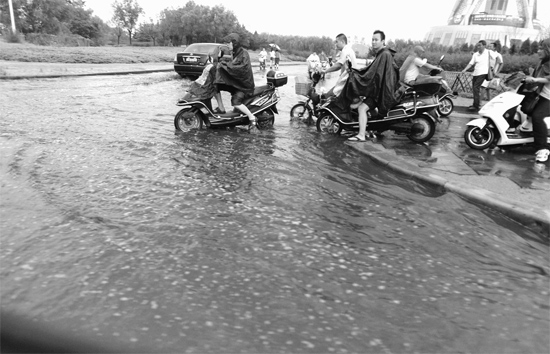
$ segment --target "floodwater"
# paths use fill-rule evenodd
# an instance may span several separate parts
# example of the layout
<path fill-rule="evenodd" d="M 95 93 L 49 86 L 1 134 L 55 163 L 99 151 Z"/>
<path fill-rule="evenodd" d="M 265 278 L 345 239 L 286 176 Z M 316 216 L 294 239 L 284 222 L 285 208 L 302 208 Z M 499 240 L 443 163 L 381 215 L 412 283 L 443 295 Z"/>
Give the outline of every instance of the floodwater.
<path fill-rule="evenodd" d="M 498 214 L 468 203 L 454 195 L 431 190 L 377 166 L 342 143 L 344 138 L 317 134 L 315 128 L 288 119 L 291 106 L 297 102 L 292 79 L 281 89 L 282 103 L 273 129 L 250 133 L 234 130 L 204 130 L 176 134 L 172 120 L 178 109 L 174 104 L 189 82 L 169 73 L 112 77 L 91 77 L 0 82 L 1 264 L 1 310 L 12 311 L 48 326 L 60 325 L 68 330 L 65 334 L 95 339 L 133 351 L 223 353 L 445 353 L 454 352 L 503 353 L 541 353 L 549 351 L 549 247 L 535 233 Z"/>

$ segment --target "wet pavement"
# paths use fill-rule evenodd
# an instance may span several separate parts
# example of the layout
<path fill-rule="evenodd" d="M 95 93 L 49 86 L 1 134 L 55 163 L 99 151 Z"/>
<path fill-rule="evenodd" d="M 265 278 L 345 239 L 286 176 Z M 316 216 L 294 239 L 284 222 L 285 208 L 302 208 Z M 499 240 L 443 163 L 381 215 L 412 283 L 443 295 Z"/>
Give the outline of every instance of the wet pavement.
<path fill-rule="evenodd" d="M 417 144 L 413 150 L 409 144 L 402 144 L 402 140 L 407 138 L 386 133 L 384 137 L 364 143 L 346 143 L 355 149 L 368 155 L 381 164 L 407 175 L 415 175 L 418 180 L 434 185 L 456 193 L 467 199 L 496 209 L 515 219 L 527 224 L 535 223 L 545 234 L 550 235 L 550 162 L 539 164 L 534 162 L 534 149 L 528 146 L 505 149 L 496 148 L 481 151 L 470 149 L 464 142 L 463 135 L 466 123 L 477 116 L 466 109 L 470 104 L 471 99 L 459 97 L 454 101 L 455 109 L 449 117 L 442 118 L 434 137 L 425 144 Z M 19 62 L 0 61 L 0 67 L 6 75 L 0 77 L 4 79 L 16 78 L 20 79 L 68 76 L 161 72 L 174 70 L 172 63 L 106 64 L 23 63 Z M 304 64 L 289 62 L 283 62 L 280 67 L 299 66 Z M 294 79 L 289 76 L 289 84 L 294 85 Z"/>
<path fill-rule="evenodd" d="M 502 353 L 548 353 L 548 240 L 535 231 L 491 209 L 444 190 L 459 183 L 447 181 L 434 186 L 435 175 L 422 166 L 456 168 L 462 155 L 446 156 L 451 123 L 439 125 L 436 137 L 427 145 L 418 145 L 401 136 L 388 135 L 379 141 L 354 146 L 388 167 L 384 168 L 345 144 L 345 137 L 319 134 L 314 127 L 288 118 L 290 109 L 298 99 L 294 92 L 294 76 L 279 90 L 282 98 L 274 128 L 255 132 L 206 129 L 174 132 L 175 103 L 190 82 L 172 73 L 0 82 L 4 89 L 0 144 L 0 194 L 0 268 L 2 311 L 10 309 L 50 328 L 59 325 L 61 333 L 121 344 L 129 352 L 246 353 Z M 303 67 L 284 67 L 288 75 L 298 75 Z M 467 165 L 449 174 L 465 173 Z"/>
<path fill-rule="evenodd" d="M 463 136 L 466 123 L 476 116 L 466 110 L 471 100 L 459 97 L 455 101 L 455 110 L 449 117 L 443 118 L 433 138 L 425 144 L 417 144 L 414 149 L 401 142 L 408 138 L 398 136 L 384 137 L 364 143 L 346 143 L 356 149 L 368 155 L 379 163 L 405 175 L 413 176 L 417 179 L 456 193 L 469 200 L 498 210 L 526 224 L 536 223 L 546 235 L 550 235 L 550 168 L 549 163 L 542 164 L 534 162 L 534 148 L 530 146 L 517 147 L 509 149 L 494 148 L 481 151 L 469 148 L 464 141 Z"/>

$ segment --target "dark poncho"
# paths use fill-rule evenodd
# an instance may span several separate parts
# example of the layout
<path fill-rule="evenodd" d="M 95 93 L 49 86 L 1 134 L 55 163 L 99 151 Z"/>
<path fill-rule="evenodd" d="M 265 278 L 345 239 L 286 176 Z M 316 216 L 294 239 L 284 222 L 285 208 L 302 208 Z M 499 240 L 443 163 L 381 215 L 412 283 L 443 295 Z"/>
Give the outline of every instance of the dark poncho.
<path fill-rule="evenodd" d="M 233 49 L 233 58 L 231 62 L 222 62 L 221 60 L 217 67 L 215 83 L 234 87 L 234 88 L 247 94 L 253 93 L 255 87 L 251 63 L 248 52 L 240 46 Z"/>
<path fill-rule="evenodd" d="M 371 109 L 378 108 L 379 114 L 384 114 L 396 104 L 394 95 L 399 79 L 399 70 L 393 59 L 394 51 L 384 47 L 378 51 L 374 60 L 370 65 L 365 68 L 359 69 L 351 69 L 350 75 L 342 92 L 339 96 L 339 105 L 341 108 L 348 107 L 354 99 L 360 96 L 366 97 L 364 101 Z"/>

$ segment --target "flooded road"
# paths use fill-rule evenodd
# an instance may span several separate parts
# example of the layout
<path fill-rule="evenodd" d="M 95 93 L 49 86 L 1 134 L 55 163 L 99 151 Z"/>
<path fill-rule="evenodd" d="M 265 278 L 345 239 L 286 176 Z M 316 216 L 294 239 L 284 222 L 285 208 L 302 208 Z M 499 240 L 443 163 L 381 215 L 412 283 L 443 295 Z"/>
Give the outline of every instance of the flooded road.
<path fill-rule="evenodd" d="M 190 82 L 170 73 L 142 75 L 0 82 L 0 157 L 1 189 L 0 214 L 1 310 L 13 311 L 47 324 L 64 326 L 74 334 L 123 346 L 130 351 L 225 353 L 364 353 L 507 352 L 536 353 L 549 352 L 549 246 L 535 234 L 503 216 L 468 203 L 452 194 L 442 194 L 388 172 L 345 146 L 341 137 L 319 135 L 314 128 L 288 119 L 290 109 L 296 102 L 292 76 L 281 90 L 282 102 L 273 129 L 251 134 L 235 130 L 203 130 L 175 134 L 173 123 L 176 102 Z"/>

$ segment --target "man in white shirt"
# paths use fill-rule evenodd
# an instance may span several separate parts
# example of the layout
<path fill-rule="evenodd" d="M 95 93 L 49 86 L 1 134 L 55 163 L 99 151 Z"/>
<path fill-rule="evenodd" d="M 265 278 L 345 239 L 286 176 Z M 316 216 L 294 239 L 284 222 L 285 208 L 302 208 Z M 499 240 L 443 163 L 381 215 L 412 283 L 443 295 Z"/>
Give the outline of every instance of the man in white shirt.
<path fill-rule="evenodd" d="M 441 69 L 433 65 L 427 63 L 427 59 L 423 58 L 424 52 L 424 48 L 421 46 L 415 46 L 412 51 L 403 64 L 400 69 L 400 81 L 408 84 L 413 85 L 418 78 L 429 77 L 428 75 L 424 75 L 420 74 L 420 67 L 424 67 L 433 70 L 441 70 Z"/>
<path fill-rule="evenodd" d="M 503 64 L 503 60 L 502 56 L 498 51 L 497 53 L 495 43 L 489 43 L 487 47 L 491 54 L 492 55 L 490 56 L 495 58 L 495 60 L 491 60 L 491 68 L 492 66 L 494 73 L 494 75 L 496 78 L 502 68 Z M 487 87 L 486 90 L 487 100 L 491 100 L 491 95 L 490 91 L 491 89 Z"/>
<path fill-rule="evenodd" d="M 259 57 L 260 67 L 264 69 L 265 69 L 266 60 L 267 56 L 267 51 L 266 53 L 265 48 L 262 48 L 261 52 L 259 53 Z"/>
<path fill-rule="evenodd" d="M 311 80 L 312 71 L 313 72 L 314 72 L 316 67 L 320 65 L 320 59 L 316 52 L 313 52 L 306 60 L 306 61 L 308 65 L 308 73 Z"/>
<path fill-rule="evenodd" d="M 486 50 L 486 40 L 481 40 L 476 44 L 477 51 L 472 56 L 471 60 L 462 73 L 464 73 L 473 66 L 474 66 L 472 85 L 473 87 L 473 104 L 468 109 L 471 111 L 479 111 L 480 107 L 480 92 L 483 81 L 487 79 L 487 75 L 490 69 L 491 59 L 499 63 L 497 58 L 491 54 L 491 51 Z"/>
<path fill-rule="evenodd" d="M 349 76 L 349 72 L 348 71 L 350 66 L 353 68 L 357 68 L 356 57 L 355 53 L 350 44 L 347 43 L 347 37 L 342 33 L 336 37 L 335 41 L 335 45 L 338 50 L 340 50 L 340 54 L 338 60 L 334 65 L 327 69 L 323 69 L 322 73 L 327 73 L 336 71 L 340 70 L 340 75 L 335 85 L 327 94 L 332 94 L 337 97 L 341 92 Z"/>

